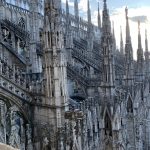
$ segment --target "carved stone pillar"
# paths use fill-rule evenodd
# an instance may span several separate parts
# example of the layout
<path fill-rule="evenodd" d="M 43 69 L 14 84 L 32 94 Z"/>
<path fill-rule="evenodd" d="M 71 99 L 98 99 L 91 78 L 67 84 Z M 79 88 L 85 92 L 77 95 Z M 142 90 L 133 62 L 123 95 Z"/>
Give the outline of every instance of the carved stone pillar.
<path fill-rule="evenodd" d="M 24 122 L 22 118 L 20 118 L 20 130 L 21 136 L 20 134 L 21 138 L 21 150 L 25 150 L 25 135 Z"/>
<path fill-rule="evenodd" d="M 82 146 L 81 133 L 81 123 L 79 119 L 77 122 L 78 127 L 77 131 L 78 129 L 78 137 L 77 135 L 78 139 L 79 149 L 82 150 Z"/>
<path fill-rule="evenodd" d="M 21 146 L 20 143 L 20 137 L 19 133 L 20 129 L 19 121 L 19 117 L 17 113 L 18 110 L 16 106 L 12 106 L 10 109 L 10 113 L 11 125 L 11 131 L 9 140 L 9 144 L 14 147 L 17 148 L 21 149 L 20 148 Z"/>
<path fill-rule="evenodd" d="M 27 141 L 27 149 L 29 150 L 33 150 L 33 147 L 31 139 L 31 131 L 32 133 L 31 128 L 29 124 L 26 125 L 27 131 L 26 129 Z"/>
<path fill-rule="evenodd" d="M 6 143 L 6 106 L 4 102 L 5 101 L 0 100 L 0 142 L 5 143 Z"/>
<path fill-rule="evenodd" d="M 2 64 L 0 59 L 0 74 L 2 74 Z"/>
<path fill-rule="evenodd" d="M 49 141 L 47 137 L 46 136 L 43 140 L 43 144 L 42 142 L 43 145 L 42 150 L 48 150 L 48 147 Z"/>
<path fill-rule="evenodd" d="M 16 41 L 14 32 L 11 31 L 11 35 L 12 47 L 15 51 L 16 49 Z"/>

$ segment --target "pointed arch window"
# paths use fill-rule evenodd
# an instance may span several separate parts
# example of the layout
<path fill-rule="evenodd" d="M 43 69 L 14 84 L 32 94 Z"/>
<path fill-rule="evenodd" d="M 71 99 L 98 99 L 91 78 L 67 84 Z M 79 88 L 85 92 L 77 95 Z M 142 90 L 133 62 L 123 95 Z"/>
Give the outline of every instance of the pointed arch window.
<path fill-rule="evenodd" d="M 112 135 L 112 127 L 110 118 L 108 114 L 109 113 L 106 113 L 104 121 L 106 122 L 104 122 L 105 124 L 105 135 L 113 136 Z"/>
<path fill-rule="evenodd" d="M 130 96 L 127 102 L 127 112 L 129 113 L 133 113 L 133 104 L 131 99 Z"/>

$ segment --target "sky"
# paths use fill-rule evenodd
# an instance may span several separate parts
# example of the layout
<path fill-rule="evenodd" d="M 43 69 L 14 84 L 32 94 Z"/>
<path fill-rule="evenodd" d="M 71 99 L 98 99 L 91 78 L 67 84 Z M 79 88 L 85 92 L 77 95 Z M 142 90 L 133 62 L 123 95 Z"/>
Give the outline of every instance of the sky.
<path fill-rule="evenodd" d="M 123 37 L 125 40 L 125 23 L 126 25 L 125 18 L 125 7 L 127 6 L 129 10 L 128 9 L 129 22 L 130 26 L 132 43 L 133 47 L 134 57 L 136 60 L 136 56 L 138 41 L 138 19 L 141 23 L 141 27 L 142 43 L 143 50 L 145 50 L 145 30 L 146 28 L 148 32 L 149 48 L 150 51 L 150 0 L 107 0 L 108 10 L 109 8 L 110 17 L 111 21 L 114 21 L 115 31 L 116 40 L 118 48 L 120 47 L 120 26 L 122 27 Z M 103 4 L 103 0 L 88 0 L 90 1 L 90 5 L 92 18 L 92 22 L 96 25 L 97 25 L 97 12 L 98 2 L 100 3 L 100 7 L 101 13 L 102 15 Z M 80 16 L 86 20 L 87 18 L 87 0 L 78 0 L 79 6 Z M 70 8 L 70 12 L 73 13 L 74 11 L 74 0 L 68 0 L 69 2 Z M 66 0 L 62 0 L 63 6 L 65 9 L 65 4 Z"/>

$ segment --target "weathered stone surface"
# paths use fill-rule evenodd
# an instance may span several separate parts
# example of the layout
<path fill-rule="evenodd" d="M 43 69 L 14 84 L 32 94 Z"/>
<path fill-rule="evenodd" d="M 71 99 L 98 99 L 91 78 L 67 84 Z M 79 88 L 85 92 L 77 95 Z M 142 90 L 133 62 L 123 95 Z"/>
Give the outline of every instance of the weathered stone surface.
<path fill-rule="evenodd" d="M 74 15 L 70 14 L 68 0 L 66 2 L 66 11 L 62 10 L 61 5 L 61 0 L 45 0 L 44 2 L 40 0 L 30 0 L 7 1 L 8 3 L 0 0 L 0 98 L 0 142 L 10 145 L 21 150 L 68 150 L 72 149 L 79 150 L 150 150 L 150 92 L 149 55 L 147 33 L 145 39 L 145 61 L 141 42 L 140 23 L 139 26 L 138 40 L 137 61 L 133 61 L 133 53 L 128 15 L 128 8 L 125 9 L 126 18 L 126 33 L 125 50 L 123 43 L 123 38 L 121 38 L 120 44 L 120 51 L 116 50 L 116 43 L 114 30 L 111 26 L 106 0 L 104 0 L 103 14 L 101 19 L 99 7 L 98 10 L 98 26 L 93 25 L 91 21 L 91 13 L 89 0 L 87 9 L 88 20 L 86 21 L 79 17 L 78 1 L 74 0 L 74 5 L 75 11 Z M 0 143 L 0 149 L 5 150 L 11 147 Z"/>
<path fill-rule="evenodd" d="M 0 150 L 20 150 L 15 148 L 14 148 L 8 145 L 1 143 L 0 144 Z"/>

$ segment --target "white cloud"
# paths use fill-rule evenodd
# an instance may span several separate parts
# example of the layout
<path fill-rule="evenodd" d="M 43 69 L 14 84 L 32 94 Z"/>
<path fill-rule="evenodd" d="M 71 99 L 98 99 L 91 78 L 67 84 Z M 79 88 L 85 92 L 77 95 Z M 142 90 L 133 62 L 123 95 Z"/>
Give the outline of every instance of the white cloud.
<path fill-rule="evenodd" d="M 72 2 L 69 0 L 68 1 L 69 6 L 74 6 L 74 2 Z M 62 3 L 66 4 L 66 0 L 62 0 Z"/>
<path fill-rule="evenodd" d="M 143 51 L 145 48 L 145 28 L 147 28 L 148 32 L 148 38 L 150 42 L 150 37 L 149 32 L 150 34 L 150 29 L 148 27 L 150 24 L 150 7 L 141 7 L 139 8 L 130 8 L 128 12 L 129 12 L 129 17 L 142 16 L 147 16 L 147 22 L 143 23 L 141 23 L 141 29 L 142 41 Z M 125 7 L 121 7 L 123 8 L 118 8 L 112 13 L 111 18 L 114 21 L 115 25 L 115 32 L 117 43 L 118 47 L 119 46 L 120 40 L 120 26 L 122 26 L 124 41 L 125 44 L 125 27 L 126 23 L 125 16 Z M 134 57 L 136 60 L 136 55 L 138 43 L 138 26 L 137 22 L 129 20 L 130 27 L 130 31 L 132 40 L 133 49 L 134 53 Z"/>
<path fill-rule="evenodd" d="M 134 57 L 136 60 L 136 55 L 138 43 L 138 26 L 136 22 L 134 21 L 138 18 L 140 18 L 139 16 L 143 17 L 143 16 L 147 17 L 147 22 L 143 23 L 143 20 L 141 24 L 141 29 L 142 41 L 143 51 L 145 48 L 145 28 L 147 28 L 148 32 L 148 36 L 149 42 L 150 44 L 150 27 L 149 29 L 150 23 L 150 6 L 144 6 L 146 7 L 133 8 L 129 8 L 129 18 L 132 18 L 132 20 L 129 20 L 130 28 L 131 35 L 133 48 L 134 53 Z M 125 16 L 125 6 L 124 6 L 120 8 L 116 8 L 115 11 L 114 9 L 110 15 L 111 20 L 115 21 L 114 22 L 115 28 L 115 34 L 116 38 L 117 46 L 120 47 L 120 26 L 122 26 L 124 42 L 125 44 L 125 27 L 126 23 Z M 80 14 L 86 21 L 87 17 L 87 0 L 78 0 L 80 13 L 82 14 Z M 96 26 L 97 24 L 97 15 L 98 13 L 96 9 L 93 13 L 91 10 L 92 20 L 92 21 Z M 70 6 L 74 6 L 74 2 L 70 0 L 68 0 Z M 62 0 L 62 1 L 65 5 L 66 1 L 66 0 Z M 102 10 L 100 10 L 101 14 L 102 17 Z M 149 48 L 150 50 L 150 46 L 149 44 Z M 100 0 L 96 0 L 98 1 Z"/>
<path fill-rule="evenodd" d="M 87 12 L 87 0 L 80 0 L 79 5 L 79 9 L 83 12 Z"/>

